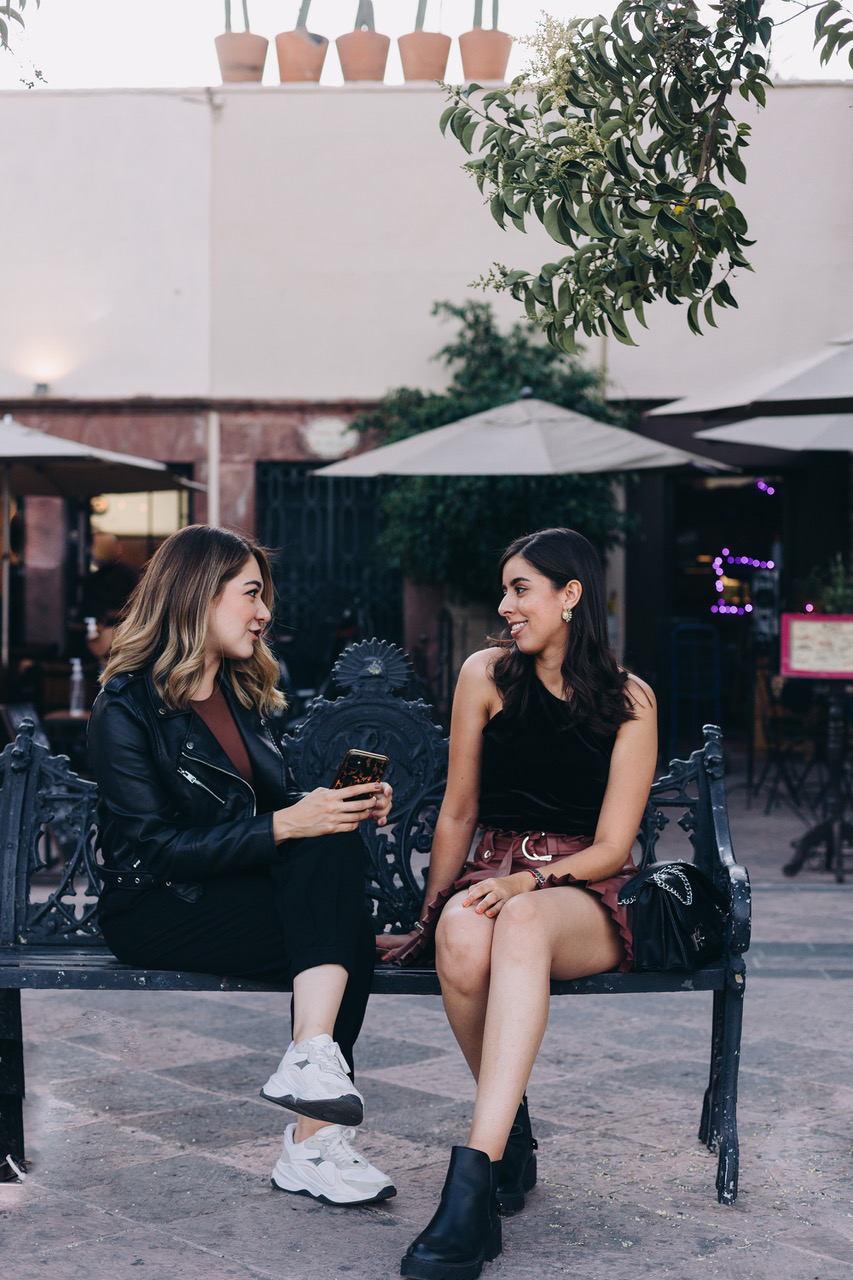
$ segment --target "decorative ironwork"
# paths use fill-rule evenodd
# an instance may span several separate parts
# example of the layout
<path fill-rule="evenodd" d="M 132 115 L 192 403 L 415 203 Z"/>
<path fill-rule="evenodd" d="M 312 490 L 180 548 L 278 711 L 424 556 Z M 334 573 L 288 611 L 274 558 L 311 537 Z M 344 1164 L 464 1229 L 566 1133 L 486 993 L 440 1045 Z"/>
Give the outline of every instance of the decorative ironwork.
<path fill-rule="evenodd" d="M 368 897 L 372 901 L 377 932 L 388 926 L 407 931 L 419 914 L 424 890 L 424 873 L 446 778 L 447 742 L 438 726 L 431 719 L 431 708 L 421 700 L 407 701 L 393 691 L 407 685 L 412 669 L 408 657 L 397 647 L 375 639 L 350 647 L 335 666 L 335 681 L 348 692 L 337 700 L 316 699 L 297 734 L 284 740 L 285 755 L 296 786 L 304 790 L 330 783 L 347 749 L 356 748 L 388 754 L 391 762 L 386 777 L 395 790 L 392 818 L 384 829 L 365 822 L 361 829 L 368 852 L 369 876 Z"/>
<path fill-rule="evenodd" d="M 404 688 L 412 677 L 413 666 L 408 656 L 393 644 L 373 638 L 358 644 L 349 646 L 336 663 L 333 669 L 334 682 L 341 688 L 354 690 L 356 696 L 367 696 L 385 695 L 391 691 Z"/>
<path fill-rule="evenodd" d="M 377 507 L 379 481 L 368 479 L 333 479 L 316 475 L 309 464 L 267 462 L 257 463 L 256 477 L 258 537 L 275 551 L 273 571 L 277 599 L 276 618 L 281 630 L 293 633 L 282 652 L 297 686 L 319 687 L 346 642 L 377 634 L 395 642 L 402 639 L 402 596 L 400 576 L 387 570 L 376 556 L 375 546 L 381 527 Z"/>
<path fill-rule="evenodd" d="M 70 770 L 67 756 L 54 757 L 33 740 L 34 722 L 25 719 L 15 744 L 7 747 L 0 758 L 0 819 L 3 828 L 20 846 L 19 858 L 3 862 L 0 910 L 0 940 L 5 944 L 102 944 L 95 912 L 100 886 L 95 848 L 97 789 L 95 783 L 83 780 Z M 59 864 L 59 883 L 52 887 L 44 883 L 34 886 L 34 877 Z"/>
<path fill-rule="evenodd" d="M 283 741 L 294 786 L 305 791 L 329 783 L 347 750 L 354 747 L 386 754 L 392 759 L 387 776 L 396 793 L 391 822 L 382 829 L 365 823 L 362 832 L 369 854 L 369 895 L 377 928 L 409 929 L 420 911 L 430 850 L 446 778 L 448 744 L 423 700 L 407 701 L 395 691 L 407 686 L 413 669 L 406 653 L 388 642 L 374 639 L 349 647 L 334 666 L 335 681 L 347 694 L 333 701 L 317 698 L 299 732 Z M 17 863 L 5 861 L 0 921 L 0 940 L 27 943 L 98 942 L 100 938 L 95 914 L 99 889 L 95 837 L 96 786 L 71 772 L 66 757 L 53 757 L 33 741 L 31 721 L 26 721 L 17 742 L 0 756 L 3 830 L 21 831 L 26 853 Z M 699 867 L 731 894 L 731 876 L 714 851 L 731 847 L 729 830 L 711 830 L 714 813 L 718 822 L 725 820 L 725 795 L 714 804 L 708 788 L 723 786 L 723 755 L 719 729 L 705 726 L 706 745 L 687 760 L 673 760 L 668 773 L 654 784 L 638 835 L 641 869 L 656 861 L 659 838 L 670 821 L 667 810 L 681 810 L 677 825 L 687 832 Z M 739 951 L 747 949 L 750 912 L 747 881 L 737 882 L 733 907 Z M 59 882 L 46 893 L 30 891 L 51 860 L 49 853 L 59 854 Z"/>
<path fill-rule="evenodd" d="M 695 751 L 688 761 L 671 760 L 669 773 L 657 781 L 651 788 L 650 799 L 643 816 L 637 838 L 641 852 L 639 868 L 643 869 L 657 861 L 657 846 L 661 834 L 671 821 L 665 810 L 670 809 L 683 809 L 677 825 L 689 833 L 695 824 L 695 813 L 698 800 L 698 781 L 701 753 Z"/>

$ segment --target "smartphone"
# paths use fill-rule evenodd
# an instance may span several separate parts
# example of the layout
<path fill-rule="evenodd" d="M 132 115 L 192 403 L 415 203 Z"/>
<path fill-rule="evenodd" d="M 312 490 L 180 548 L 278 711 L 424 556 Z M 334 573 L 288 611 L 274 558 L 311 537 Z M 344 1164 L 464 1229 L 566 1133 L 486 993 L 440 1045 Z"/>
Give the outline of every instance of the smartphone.
<path fill-rule="evenodd" d="M 338 789 L 361 783 L 371 783 L 381 781 L 389 764 L 389 758 L 382 754 L 355 749 L 349 749 L 345 756 L 332 783 L 332 789 Z M 367 798 L 370 792 L 352 798 L 357 799 Z"/>

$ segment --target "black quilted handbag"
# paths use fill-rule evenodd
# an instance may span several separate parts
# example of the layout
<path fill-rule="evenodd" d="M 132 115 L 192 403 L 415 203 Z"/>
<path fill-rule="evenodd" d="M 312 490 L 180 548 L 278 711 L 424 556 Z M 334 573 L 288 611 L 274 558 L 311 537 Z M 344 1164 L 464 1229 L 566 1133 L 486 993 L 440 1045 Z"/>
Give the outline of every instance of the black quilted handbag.
<path fill-rule="evenodd" d="M 689 862 L 653 863 L 625 884 L 618 894 L 619 904 L 633 908 L 633 971 L 646 972 L 699 969 L 719 958 L 725 947 L 728 912 L 724 897 L 707 877 Z"/>

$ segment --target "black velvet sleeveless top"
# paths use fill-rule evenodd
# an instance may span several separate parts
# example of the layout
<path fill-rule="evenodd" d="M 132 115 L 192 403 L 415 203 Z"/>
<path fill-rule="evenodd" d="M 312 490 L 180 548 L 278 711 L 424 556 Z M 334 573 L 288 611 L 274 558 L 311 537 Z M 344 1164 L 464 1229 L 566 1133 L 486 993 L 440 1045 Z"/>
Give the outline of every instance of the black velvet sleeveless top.
<path fill-rule="evenodd" d="M 571 836 L 594 836 L 608 779 L 615 733 L 606 739 L 594 738 L 573 722 L 569 703 L 549 692 L 537 679 L 533 684 L 530 701 L 523 718 L 499 712 L 484 726 L 480 790 L 479 821 L 484 826 L 512 832 L 544 831 Z"/>

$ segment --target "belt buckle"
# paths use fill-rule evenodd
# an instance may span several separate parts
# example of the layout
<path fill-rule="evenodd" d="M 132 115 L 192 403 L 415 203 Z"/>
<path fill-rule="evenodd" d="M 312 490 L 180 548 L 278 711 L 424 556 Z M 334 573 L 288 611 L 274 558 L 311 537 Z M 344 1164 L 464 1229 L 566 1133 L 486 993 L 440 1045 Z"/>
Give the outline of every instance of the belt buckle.
<path fill-rule="evenodd" d="M 553 855 L 547 853 L 542 856 L 528 850 L 527 846 L 528 842 L 531 838 L 531 833 L 527 833 L 523 838 L 521 848 L 521 852 L 526 859 L 537 862 L 550 862 Z M 546 833 L 543 831 L 537 836 L 532 837 L 535 839 L 545 837 Z"/>

